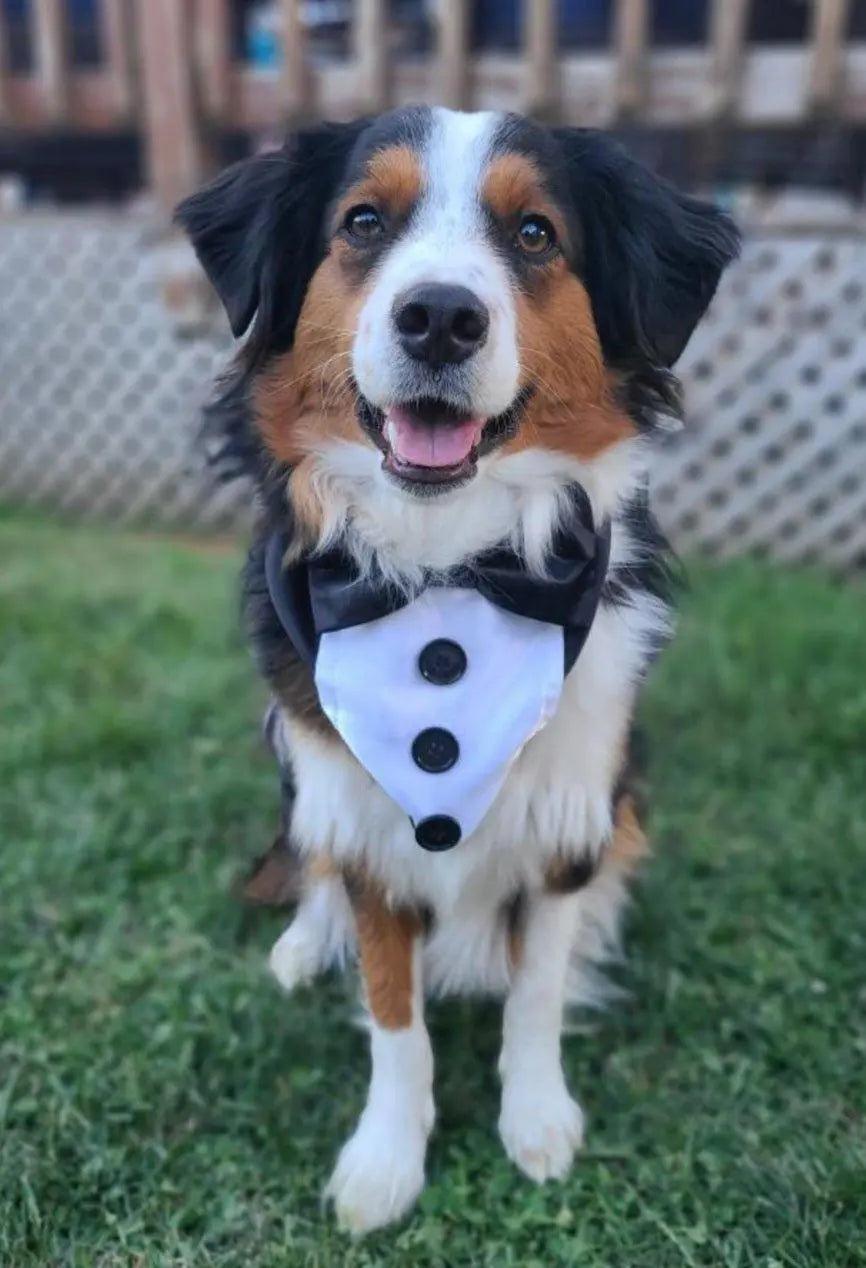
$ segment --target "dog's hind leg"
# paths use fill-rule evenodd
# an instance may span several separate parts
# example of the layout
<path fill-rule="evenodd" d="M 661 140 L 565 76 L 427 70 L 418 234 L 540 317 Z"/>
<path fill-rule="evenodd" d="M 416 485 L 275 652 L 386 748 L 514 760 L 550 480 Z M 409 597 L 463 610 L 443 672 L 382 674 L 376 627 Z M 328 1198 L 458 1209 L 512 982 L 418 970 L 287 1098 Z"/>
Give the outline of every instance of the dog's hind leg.
<path fill-rule="evenodd" d="M 269 967 L 281 986 L 289 992 L 333 966 L 342 967 L 354 943 L 354 921 L 342 875 L 330 866 L 320 865 L 315 861 L 309 865 L 302 898 L 292 921 L 275 944 L 269 957 Z"/>
<path fill-rule="evenodd" d="M 392 909 L 379 888 L 361 877 L 349 885 L 357 926 L 359 953 L 369 1019 L 372 1070 L 367 1101 L 355 1132 L 342 1149 L 325 1193 L 333 1199 L 340 1224 L 357 1235 L 397 1220 L 411 1207 L 423 1187 L 426 1146 L 434 1116 L 432 1089 L 433 1066 L 431 1045 L 424 1022 L 421 971 L 422 921 L 415 912 Z"/>

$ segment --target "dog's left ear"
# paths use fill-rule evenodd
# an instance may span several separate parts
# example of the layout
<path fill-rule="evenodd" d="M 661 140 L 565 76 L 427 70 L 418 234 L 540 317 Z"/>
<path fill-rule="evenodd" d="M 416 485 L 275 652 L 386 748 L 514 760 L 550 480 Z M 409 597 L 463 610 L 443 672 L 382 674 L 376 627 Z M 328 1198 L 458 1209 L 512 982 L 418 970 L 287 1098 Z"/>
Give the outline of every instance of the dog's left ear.
<path fill-rule="evenodd" d="M 677 360 L 713 296 L 723 269 L 738 254 L 739 234 L 732 221 L 714 205 L 687 195 L 649 171 L 604 134 L 592 130 L 561 128 L 553 131 L 564 157 L 568 185 L 582 231 L 583 245 L 581 270 L 590 298 L 603 349 L 610 362 L 626 364 L 640 357 L 667 368 Z"/>
<path fill-rule="evenodd" d="M 323 222 L 326 208 L 341 180 L 350 151 L 364 125 L 360 123 L 327 125 L 295 132 L 281 149 L 256 156 L 231 166 L 200 191 L 180 203 L 175 217 L 187 233 L 202 265 L 225 308 L 234 336 L 241 337 L 255 320 L 252 338 L 254 352 L 285 350 L 290 346 L 307 286 L 326 249 Z"/>

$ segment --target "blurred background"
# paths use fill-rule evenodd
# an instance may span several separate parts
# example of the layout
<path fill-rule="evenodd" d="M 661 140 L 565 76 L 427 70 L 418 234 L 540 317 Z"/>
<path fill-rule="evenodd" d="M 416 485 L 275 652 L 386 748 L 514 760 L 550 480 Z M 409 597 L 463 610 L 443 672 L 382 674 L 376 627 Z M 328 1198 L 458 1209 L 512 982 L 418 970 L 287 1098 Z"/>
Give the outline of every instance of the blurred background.
<path fill-rule="evenodd" d="M 116 521 L 206 530 L 235 528 L 249 514 L 247 490 L 213 485 L 194 446 L 199 406 L 229 347 L 227 331 L 188 252 L 170 228 L 171 207 L 218 166 L 279 139 L 291 122 L 315 116 L 346 117 L 412 101 L 523 110 L 551 120 L 610 128 L 657 170 L 730 206 L 746 231 L 746 249 L 681 363 L 690 417 L 688 429 L 668 442 L 654 480 L 656 507 L 677 548 L 725 556 L 749 551 L 852 568 L 866 562 L 866 214 L 866 0 L 0 0 L 0 499 Z"/>
<path fill-rule="evenodd" d="M 818 1268 L 864 1265 L 866 986 L 863 631 L 866 626 L 866 0 L 0 0 L 0 1135 L 0 1264 L 14 1268 L 449 1268 L 453 1265 L 626 1265 L 630 1268 Z M 413 101 L 529 111 L 544 119 L 609 128 L 655 169 L 729 207 L 745 231 L 744 249 L 680 363 L 690 420 L 660 451 L 651 496 L 691 578 L 676 639 L 653 673 L 641 706 L 655 853 L 629 914 L 624 997 L 565 1042 L 567 1076 L 590 1112 L 589 1147 L 565 1183 L 529 1190 L 495 1141 L 498 1010 L 463 1001 L 430 1008 L 440 1114 L 430 1156 L 431 1185 L 416 1216 L 375 1243 L 349 1244 L 321 1211 L 321 1185 L 366 1091 L 364 1037 L 348 1024 L 356 995 L 335 979 L 286 1000 L 263 980 L 266 957 L 288 914 L 240 908 L 237 881 L 277 828 L 277 779 L 257 727 L 265 696 L 243 650 L 235 597 L 251 497 L 242 484 L 215 484 L 197 442 L 200 407 L 232 349 L 227 327 L 187 246 L 171 228 L 171 207 L 223 163 L 277 142 L 294 121 L 350 116 Z"/>

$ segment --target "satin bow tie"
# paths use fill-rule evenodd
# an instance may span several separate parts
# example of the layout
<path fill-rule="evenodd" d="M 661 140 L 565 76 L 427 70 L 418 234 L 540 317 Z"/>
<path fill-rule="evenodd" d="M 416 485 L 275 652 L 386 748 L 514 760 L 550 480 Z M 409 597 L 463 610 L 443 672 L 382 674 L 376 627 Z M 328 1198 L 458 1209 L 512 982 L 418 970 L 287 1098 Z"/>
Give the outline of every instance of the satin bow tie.
<path fill-rule="evenodd" d="M 607 520 L 596 530 L 588 497 L 579 485 L 570 488 L 570 508 L 554 537 L 545 562 L 546 576 L 530 575 L 517 553 L 509 547 L 497 546 L 445 574 L 437 572 L 428 584 L 474 588 L 497 607 L 512 613 L 563 627 L 566 673 L 574 664 L 587 636 L 598 605 L 608 565 L 610 546 L 610 524 Z M 270 599 L 284 629 L 297 652 L 311 665 L 315 663 L 320 635 L 366 623 L 389 615 L 412 601 L 374 573 L 361 575 L 351 558 L 338 548 L 285 567 L 283 561 L 292 535 L 288 531 L 272 533 L 265 546 L 265 572 Z"/>

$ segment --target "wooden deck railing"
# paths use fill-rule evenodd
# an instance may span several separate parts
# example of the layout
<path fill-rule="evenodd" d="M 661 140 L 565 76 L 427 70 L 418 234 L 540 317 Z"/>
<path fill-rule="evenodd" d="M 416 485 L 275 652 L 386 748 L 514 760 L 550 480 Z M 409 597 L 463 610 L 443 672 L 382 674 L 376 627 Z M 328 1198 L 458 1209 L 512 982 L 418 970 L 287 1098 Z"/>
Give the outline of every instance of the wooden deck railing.
<path fill-rule="evenodd" d="M 710 0 L 707 41 L 702 46 L 657 48 L 650 41 L 650 0 L 615 0 L 609 47 L 584 51 L 557 49 L 555 0 L 522 0 L 522 48 L 515 54 L 469 51 L 469 0 L 440 0 L 432 51 L 425 57 L 388 60 L 385 0 L 354 0 L 349 58 L 314 64 L 308 57 L 300 0 L 282 0 L 282 58 L 280 68 L 261 70 L 232 57 L 230 0 L 99 0 L 102 60 L 98 68 L 76 68 L 69 57 L 66 7 L 62 0 L 32 0 L 30 7 L 32 69 L 10 72 L 0 7 L 0 127 L 17 130 L 141 131 L 145 137 L 151 182 L 165 206 L 190 189 L 208 169 L 210 140 L 222 130 L 256 130 L 312 113 L 342 117 L 418 100 L 452 105 L 525 110 L 568 121 L 603 127 L 626 120 L 648 126 L 727 124 L 732 127 L 791 126 L 816 118 L 866 125 L 866 43 L 848 39 L 849 0 L 812 0 L 808 38 L 799 44 L 748 44 L 749 0 Z"/>

